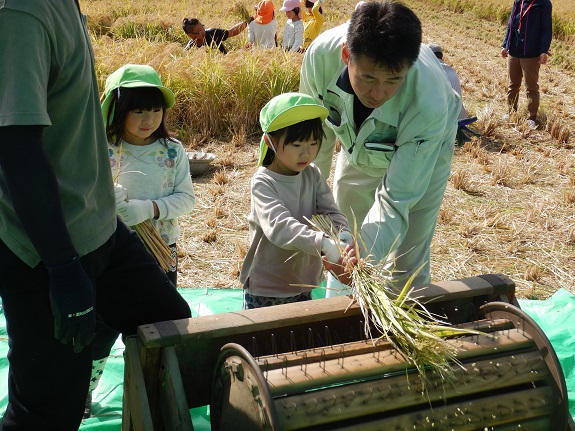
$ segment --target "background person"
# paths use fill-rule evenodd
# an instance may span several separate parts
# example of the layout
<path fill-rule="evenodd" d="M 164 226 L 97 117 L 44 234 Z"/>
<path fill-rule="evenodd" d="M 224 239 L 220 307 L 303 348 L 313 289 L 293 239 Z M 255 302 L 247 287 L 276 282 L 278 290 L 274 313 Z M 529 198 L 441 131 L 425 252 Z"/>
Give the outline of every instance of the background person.
<path fill-rule="evenodd" d="M 301 52 L 303 43 L 303 38 L 304 28 L 299 0 L 284 0 L 283 4 L 279 11 L 284 11 L 288 19 L 285 24 L 282 42 L 282 48 L 287 51 L 297 52 Z"/>
<path fill-rule="evenodd" d="M 469 117 L 462 103 L 462 107 L 458 119 L 458 128 L 456 138 L 457 144 L 460 146 L 466 142 L 470 142 L 473 136 L 479 136 L 479 134 L 467 127 L 469 125 L 477 121 L 477 116 Z M 458 75 L 453 68 L 443 61 L 443 51 L 441 46 L 435 43 L 431 43 L 427 46 L 432 50 L 439 61 L 452 88 L 461 97 L 462 91 Z"/>
<path fill-rule="evenodd" d="M 106 79 L 105 96 L 102 105 L 102 113 L 105 123 L 112 174 L 117 184 L 115 188 L 117 213 L 128 226 L 133 226 L 149 219 L 163 240 L 172 250 L 173 266 L 165 271 L 171 283 L 177 287 L 177 240 L 181 234 L 177 218 L 189 213 L 194 208 L 195 198 L 186 152 L 181 143 L 169 135 L 165 125 L 165 112 L 175 104 L 174 93 L 162 84 L 160 77 L 150 65 L 127 64 L 119 68 Z M 90 417 L 92 393 L 96 389 L 111 350 L 120 333 L 97 322 L 91 377 L 85 416 Z"/>
<path fill-rule="evenodd" d="M 275 48 L 277 45 L 277 21 L 275 18 L 275 8 L 273 2 L 270 0 L 262 0 L 255 6 L 256 12 L 253 20 L 248 26 L 248 38 L 249 42 L 248 47 L 271 48 Z"/>
<path fill-rule="evenodd" d="M 503 119 L 509 118 L 509 113 L 517 111 L 520 86 L 524 78 L 527 97 L 527 108 L 529 115 L 527 125 L 534 130 L 537 126 L 537 115 L 540 102 L 539 83 L 538 85 L 540 65 L 548 63 L 549 51 L 552 38 L 552 5 L 550 0 L 515 0 L 511 12 L 501 50 L 501 56 L 507 59 L 507 63 L 509 84 L 507 92 L 507 101 L 508 113 Z"/>
<path fill-rule="evenodd" d="M 190 40 L 185 47 L 185 50 L 189 50 L 193 46 L 197 47 L 206 46 L 210 48 L 217 48 L 221 53 L 226 54 L 227 50 L 223 43 L 225 41 L 229 38 L 237 36 L 247 27 L 248 23 L 246 22 L 241 22 L 226 30 L 219 28 L 209 28 L 206 30 L 204 25 L 196 18 L 184 18 L 182 26 L 183 30 L 190 38 Z"/>
<path fill-rule="evenodd" d="M 439 44 L 433 43 L 427 44 L 439 61 L 448 80 L 450 84 L 454 91 L 461 97 L 462 93 L 460 81 L 458 76 L 455 70 L 443 60 L 443 52 L 442 48 Z M 461 120 L 467 118 L 467 113 L 463 105 L 462 106 L 458 119 Z"/>
<path fill-rule="evenodd" d="M 376 261 L 389 260 L 388 268 L 394 272 L 389 280 L 391 287 L 402 288 L 410 277 L 421 267 L 413 284 L 424 284 L 430 281 L 430 246 L 450 171 L 461 101 L 447 81 L 443 71 L 433 53 L 422 41 L 421 23 L 413 11 L 400 2 L 366 2 L 354 11 L 349 22 L 322 33 L 306 52 L 301 69 L 300 90 L 317 98 L 330 112 L 323 126 L 327 137 L 315 162 L 325 178 L 329 177 L 336 136 L 343 145 L 338 157 L 333 186 L 336 203 L 352 225 L 355 217 L 366 245 L 359 258 L 369 256 Z"/>
<path fill-rule="evenodd" d="M 126 335 L 135 334 L 138 326 L 147 323 L 191 317 L 190 309 L 140 240 L 116 215 L 114 192 L 89 32 L 76 0 L 5 0 L 0 8 L 0 92 L 2 99 L 0 110 L 0 292 L 9 340 L 8 404 L 0 426 L 2 430 L 43 430 L 76 431 L 80 426 L 88 390 L 92 358 L 92 340 L 96 317 L 115 330 Z"/>
<path fill-rule="evenodd" d="M 340 234 L 342 241 L 349 243 L 351 238 L 345 217 L 336 206 L 330 188 L 317 167 L 312 164 L 321 146 L 323 137 L 322 122 L 327 116 L 327 110 L 312 97 L 298 93 L 285 93 L 271 99 L 260 111 L 260 124 L 264 133 L 260 145 L 259 167 L 251 182 L 251 213 L 249 217 L 250 237 L 250 246 L 241 269 L 240 280 L 244 285 L 244 309 L 254 308 L 310 300 L 313 286 L 320 286 L 322 275 L 322 253 L 330 262 L 338 262 L 340 255 L 335 239 L 329 238 L 322 233 L 311 228 L 307 220 L 315 214 L 330 215 L 336 229 L 343 230 Z"/>
<path fill-rule="evenodd" d="M 301 7 L 304 11 L 303 15 L 304 33 L 304 40 L 302 50 L 305 51 L 316 37 L 320 34 L 325 20 L 323 15 L 322 0 L 300 0 Z"/>

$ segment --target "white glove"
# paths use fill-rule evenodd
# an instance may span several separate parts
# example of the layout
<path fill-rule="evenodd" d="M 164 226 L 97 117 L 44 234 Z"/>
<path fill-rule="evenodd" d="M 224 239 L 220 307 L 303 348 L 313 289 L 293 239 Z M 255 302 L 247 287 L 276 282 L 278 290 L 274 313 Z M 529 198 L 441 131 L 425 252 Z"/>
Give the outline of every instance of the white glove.
<path fill-rule="evenodd" d="M 355 241 L 352 235 L 349 231 L 344 230 L 339 233 L 338 238 L 341 244 L 342 242 L 344 249 L 346 245 L 351 244 Z"/>
<path fill-rule="evenodd" d="M 322 248 L 321 250 L 322 254 L 326 256 L 328 261 L 332 263 L 337 263 L 341 255 L 339 250 L 334 240 L 325 236 L 322 241 Z"/>
<path fill-rule="evenodd" d="M 118 205 L 122 202 L 124 202 L 128 201 L 127 191 L 122 185 L 118 184 L 116 184 L 114 188 L 115 191 L 116 205 Z"/>
<path fill-rule="evenodd" d="M 117 206 L 117 213 L 128 226 L 133 226 L 154 217 L 154 211 L 153 202 L 150 200 L 141 200 L 133 199 L 126 202 L 120 202 Z"/>

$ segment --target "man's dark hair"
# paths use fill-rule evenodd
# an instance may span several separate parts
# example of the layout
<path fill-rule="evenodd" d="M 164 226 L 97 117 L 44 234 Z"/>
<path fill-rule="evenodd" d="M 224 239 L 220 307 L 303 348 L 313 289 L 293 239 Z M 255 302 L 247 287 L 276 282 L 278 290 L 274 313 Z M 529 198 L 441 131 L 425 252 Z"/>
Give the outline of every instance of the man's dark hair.
<path fill-rule="evenodd" d="M 381 2 L 368 2 L 363 4 L 353 12 L 349 25 L 346 44 L 352 61 L 358 57 L 365 56 L 375 63 L 389 70 L 396 72 L 406 66 L 410 67 L 418 58 L 422 37 L 421 22 L 414 12 L 402 3 L 394 0 Z"/>

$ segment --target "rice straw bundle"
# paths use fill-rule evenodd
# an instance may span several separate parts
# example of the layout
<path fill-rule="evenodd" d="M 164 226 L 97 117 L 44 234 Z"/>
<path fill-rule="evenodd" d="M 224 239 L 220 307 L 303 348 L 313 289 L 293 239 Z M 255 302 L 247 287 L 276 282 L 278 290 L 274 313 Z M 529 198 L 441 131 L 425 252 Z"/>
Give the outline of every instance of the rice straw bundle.
<path fill-rule="evenodd" d="M 248 23 L 249 23 L 252 17 L 252 14 L 250 14 L 246 6 L 242 3 L 238 1 L 235 1 L 232 7 L 231 13 L 239 17 L 241 21 Z"/>
<path fill-rule="evenodd" d="M 148 249 L 154 256 L 164 271 L 170 271 L 173 267 L 174 261 L 171 248 L 167 245 L 149 219 L 143 222 L 133 226 L 132 227 L 142 240 Z"/>
<path fill-rule="evenodd" d="M 412 283 L 420 268 L 413 274 L 399 293 L 384 283 L 394 272 L 388 268 L 389 259 L 375 264 L 368 258 L 359 260 L 357 265 L 347 268 L 351 276 L 352 300 L 358 302 L 365 320 L 365 333 L 368 338 L 372 338 L 371 327 L 382 333 L 380 338 L 385 336 L 394 348 L 419 372 L 424 390 L 428 381 L 425 371 L 426 369 L 437 373 L 444 379 L 453 383 L 454 378 L 453 365 L 462 366 L 456 357 L 458 350 L 455 344 L 446 340 L 446 338 L 465 334 L 479 334 L 479 331 L 451 327 L 430 312 L 416 299 L 412 295 L 414 291 Z M 316 229 L 333 238 L 338 237 L 329 216 L 314 215 L 310 223 Z M 355 240 L 356 255 L 360 257 L 359 248 L 366 247 L 356 229 Z M 343 255 L 343 247 L 339 250 Z"/>
<path fill-rule="evenodd" d="M 172 270 L 175 260 L 172 256 L 172 250 L 161 237 L 149 219 L 131 227 L 140 237 L 149 251 L 153 254 L 159 264 L 166 272 Z M 118 160 L 118 164 L 116 170 L 116 174 L 113 179 L 115 186 L 118 186 L 118 179 L 121 173 L 120 169 L 121 165 L 123 146 L 120 145 Z"/>

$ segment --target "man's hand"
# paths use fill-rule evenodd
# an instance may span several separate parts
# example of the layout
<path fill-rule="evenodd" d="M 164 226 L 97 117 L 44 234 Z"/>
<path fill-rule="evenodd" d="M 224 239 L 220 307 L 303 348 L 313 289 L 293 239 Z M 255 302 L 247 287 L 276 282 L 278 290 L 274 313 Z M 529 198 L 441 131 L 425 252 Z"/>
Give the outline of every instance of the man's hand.
<path fill-rule="evenodd" d="M 55 319 L 55 338 L 65 344 L 73 343 L 74 351 L 78 353 L 86 346 L 92 342 L 95 328 L 94 298 L 92 283 L 81 264 L 80 257 L 76 257 L 71 262 L 57 266 L 47 267 L 50 283 L 50 298 L 52 311 Z"/>
<path fill-rule="evenodd" d="M 358 261 L 355 248 L 353 244 L 350 244 L 345 247 L 343 256 L 342 256 L 335 262 L 330 262 L 325 255 L 322 258 L 323 265 L 325 269 L 333 274 L 342 283 L 351 287 L 352 279 L 350 270 L 356 265 Z"/>

